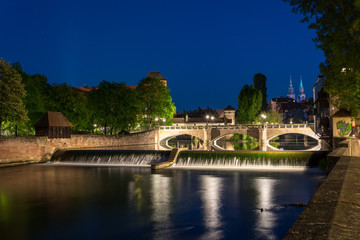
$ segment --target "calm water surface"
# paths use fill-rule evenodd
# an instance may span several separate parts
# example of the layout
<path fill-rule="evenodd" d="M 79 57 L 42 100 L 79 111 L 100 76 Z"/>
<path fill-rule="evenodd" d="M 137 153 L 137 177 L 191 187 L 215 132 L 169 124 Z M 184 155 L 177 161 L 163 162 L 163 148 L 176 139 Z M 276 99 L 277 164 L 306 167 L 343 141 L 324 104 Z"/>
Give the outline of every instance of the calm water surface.
<path fill-rule="evenodd" d="M 303 208 L 284 205 L 299 202 L 307 203 L 321 182 L 323 175 L 320 171 L 275 172 L 245 171 L 219 171 L 176 169 L 153 172 L 147 168 L 111 167 L 80 167 L 60 166 L 52 164 L 44 164 L 0 169 L 0 239 L 282 239 Z"/>

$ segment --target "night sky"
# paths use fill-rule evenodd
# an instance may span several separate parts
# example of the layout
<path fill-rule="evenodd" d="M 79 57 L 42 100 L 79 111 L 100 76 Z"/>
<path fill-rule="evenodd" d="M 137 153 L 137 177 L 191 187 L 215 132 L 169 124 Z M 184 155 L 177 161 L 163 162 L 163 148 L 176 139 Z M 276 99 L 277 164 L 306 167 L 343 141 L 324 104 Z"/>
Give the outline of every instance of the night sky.
<path fill-rule="evenodd" d="M 324 60 L 323 53 L 317 49 L 312 41 L 315 32 L 307 28 L 307 24 L 300 23 L 301 16 L 292 13 L 289 5 L 281 0 L 234 1 L 208 0 L 204 1 L 172 0 L 153 1 L 149 0 L 112 1 L 74 0 L 0 0 L 0 58 L 12 63 L 19 61 L 22 65 L 25 72 L 32 74 L 41 73 L 47 76 L 49 83 L 67 83 L 73 86 L 96 86 L 103 80 L 121 82 L 125 81 L 129 85 L 136 85 L 150 71 L 160 71 L 167 80 L 171 95 L 178 111 L 187 110 L 208 106 L 215 109 L 223 109 L 229 104 L 237 108 L 237 97 L 244 84 L 252 84 L 253 74 L 262 73 L 267 76 L 268 99 L 287 94 L 290 73 L 292 76 L 294 87 L 297 93 L 301 74 L 307 98 L 312 96 L 312 87 L 319 73 L 319 64 Z"/>

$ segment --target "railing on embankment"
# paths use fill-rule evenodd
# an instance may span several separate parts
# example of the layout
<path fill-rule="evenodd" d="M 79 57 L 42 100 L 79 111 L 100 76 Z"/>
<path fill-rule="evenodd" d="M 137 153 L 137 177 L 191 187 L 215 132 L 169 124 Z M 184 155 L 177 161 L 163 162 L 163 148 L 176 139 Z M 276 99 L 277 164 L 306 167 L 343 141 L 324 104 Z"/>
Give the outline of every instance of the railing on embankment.
<path fill-rule="evenodd" d="M 287 234 L 285 239 L 360 239 L 360 183 L 359 179 L 360 173 L 360 140 L 353 139 L 342 142 L 338 148 L 328 155 L 328 161 L 335 163 L 333 168 L 316 192 Z"/>

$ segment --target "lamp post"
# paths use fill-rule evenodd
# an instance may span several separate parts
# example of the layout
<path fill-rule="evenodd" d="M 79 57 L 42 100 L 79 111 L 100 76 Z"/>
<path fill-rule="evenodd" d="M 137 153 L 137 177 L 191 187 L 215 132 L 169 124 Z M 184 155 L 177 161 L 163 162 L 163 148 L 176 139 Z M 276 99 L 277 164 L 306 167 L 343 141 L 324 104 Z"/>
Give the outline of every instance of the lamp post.
<path fill-rule="evenodd" d="M 210 117 L 209 115 L 206 115 L 206 118 L 207 124 L 206 124 L 208 128 L 208 121 Z"/>
<path fill-rule="evenodd" d="M 264 122 L 267 117 L 265 114 L 261 114 L 261 116 L 263 119 L 263 124 Z"/>
<path fill-rule="evenodd" d="M 159 120 L 157 116 L 155 119 L 155 128 L 158 123 L 158 119 Z"/>

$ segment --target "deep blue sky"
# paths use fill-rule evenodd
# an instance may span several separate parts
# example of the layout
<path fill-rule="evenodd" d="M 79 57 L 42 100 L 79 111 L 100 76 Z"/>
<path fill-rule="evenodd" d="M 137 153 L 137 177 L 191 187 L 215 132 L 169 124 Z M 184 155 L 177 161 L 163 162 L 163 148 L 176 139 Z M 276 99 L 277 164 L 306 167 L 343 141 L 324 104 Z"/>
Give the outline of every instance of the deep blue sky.
<path fill-rule="evenodd" d="M 234 1 L 208 0 L 201 1 L 175 0 L 131 0 L 127 1 L 89 0 L 78 1 L 74 0 L 0 0 L 0 58 L 12 63 L 18 61 L 22 64 L 24 71 L 31 74 L 41 73 L 48 77 L 49 83 L 60 83 L 65 82 L 73 86 L 97 86 L 101 80 L 121 82 L 125 81 L 128 85 L 137 85 L 140 79 L 146 76 L 149 71 L 160 71 L 168 80 L 168 85 L 178 111 L 208 106 L 217 109 L 225 108 L 229 104 L 237 108 L 237 97 L 244 84 L 252 84 L 253 74 L 262 73 L 267 76 L 268 99 L 287 94 L 290 73 L 292 75 L 294 87 L 297 93 L 301 74 L 307 96 L 312 96 L 312 87 L 319 73 L 319 64 L 324 60 L 323 53 L 317 49 L 312 41 L 316 34 L 307 28 L 306 24 L 300 23 L 301 16 L 292 13 L 289 5 L 281 0 Z"/>

